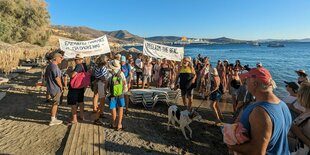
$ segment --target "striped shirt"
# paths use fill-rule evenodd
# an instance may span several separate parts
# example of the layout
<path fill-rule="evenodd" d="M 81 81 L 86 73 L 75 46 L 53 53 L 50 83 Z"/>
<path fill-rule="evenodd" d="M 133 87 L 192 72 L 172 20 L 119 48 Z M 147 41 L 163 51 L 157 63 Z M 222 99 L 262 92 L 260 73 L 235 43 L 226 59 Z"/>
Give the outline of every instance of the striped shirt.
<path fill-rule="evenodd" d="M 104 66 L 103 67 L 99 68 L 101 67 L 96 67 L 95 70 L 95 78 L 100 78 L 104 76 L 105 77 L 107 77 L 108 73 L 108 69 Z"/>

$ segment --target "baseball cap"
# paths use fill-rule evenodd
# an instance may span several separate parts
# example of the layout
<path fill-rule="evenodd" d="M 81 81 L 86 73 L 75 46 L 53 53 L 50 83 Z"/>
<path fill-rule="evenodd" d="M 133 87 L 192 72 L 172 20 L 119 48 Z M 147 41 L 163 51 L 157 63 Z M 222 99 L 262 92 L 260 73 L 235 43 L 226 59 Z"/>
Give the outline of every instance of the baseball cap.
<path fill-rule="evenodd" d="M 121 57 L 121 62 L 126 62 L 126 57 L 124 56 Z"/>
<path fill-rule="evenodd" d="M 299 89 L 299 85 L 295 82 L 290 82 L 284 81 L 284 83 L 288 85 L 288 86 L 294 90 L 298 90 Z"/>
<path fill-rule="evenodd" d="M 261 67 L 262 68 L 255 68 L 251 69 L 248 73 L 242 74 L 240 74 L 240 78 L 254 78 L 260 81 L 265 84 L 271 84 L 272 78 L 272 77 L 269 71 L 265 68 Z"/>

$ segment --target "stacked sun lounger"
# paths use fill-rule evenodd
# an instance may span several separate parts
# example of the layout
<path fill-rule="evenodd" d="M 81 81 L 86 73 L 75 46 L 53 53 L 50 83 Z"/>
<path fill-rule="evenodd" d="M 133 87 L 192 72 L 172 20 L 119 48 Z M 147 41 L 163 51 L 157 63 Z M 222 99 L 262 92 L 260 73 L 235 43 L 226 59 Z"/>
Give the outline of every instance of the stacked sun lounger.
<path fill-rule="evenodd" d="M 131 103 L 136 104 L 143 104 L 145 108 L 153 108 L 156 104 L 158 101 L 167 103 L 169 105 L 175 103 L 178 98 L 180 95 L 180 91 L 175 91 L 168 88 L 153 88 L 149 89 L 132 89 L 128 94 L 130 95 L 130 99 Z"/>
<path fill-rule="evenodd" d="M 158 101 L 167 103 L 168 107 L 169 106 L 173 104 L 177 104 L 176 103 L 178 99 L 181 95 L 181 91 L 179 89 L 177 90 L 172 90 L 169 88 L 151 88 L 151 90 L 155 91 L 159 91 L 157 92 L 158 96 Z"/>

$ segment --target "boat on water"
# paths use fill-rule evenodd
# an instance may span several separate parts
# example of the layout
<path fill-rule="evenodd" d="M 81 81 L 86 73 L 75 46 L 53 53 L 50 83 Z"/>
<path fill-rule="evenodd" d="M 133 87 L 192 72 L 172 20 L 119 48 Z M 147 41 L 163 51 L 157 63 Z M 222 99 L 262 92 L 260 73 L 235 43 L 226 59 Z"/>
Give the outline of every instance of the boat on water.
<path fill-rule="evenodd" d="M 266 46 L 268 47 L 285 47 L 284 44 L 276 43 L 271 43 Z"/>
<path fill-rule="evenodd" d="M 253 41 L 252 46 L 261 46 L 260 43 L 256 42 L 254 42 Z"/>

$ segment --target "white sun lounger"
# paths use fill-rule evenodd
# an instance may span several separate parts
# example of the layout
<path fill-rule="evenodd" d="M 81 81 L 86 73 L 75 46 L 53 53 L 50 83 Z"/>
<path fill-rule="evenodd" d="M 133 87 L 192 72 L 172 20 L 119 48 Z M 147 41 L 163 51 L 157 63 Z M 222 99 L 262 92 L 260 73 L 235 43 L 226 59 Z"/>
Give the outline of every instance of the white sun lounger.
<path fill-rule="evenodd" d="M 145 108 L 153 108 L 156 104 L 159 101 L 167 103 L 168 106 L 172 104 L 175 104 L 180 95 L 180 91 L 179 90 L 175 91 L 168 88 L 153 88 L 149 89 L 133 89 L 127 94 L 130 95 L 130 99 L 131 103 L 135 104 L 139 104 L 141 103 L 143 104 Z"/>

